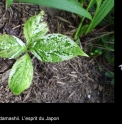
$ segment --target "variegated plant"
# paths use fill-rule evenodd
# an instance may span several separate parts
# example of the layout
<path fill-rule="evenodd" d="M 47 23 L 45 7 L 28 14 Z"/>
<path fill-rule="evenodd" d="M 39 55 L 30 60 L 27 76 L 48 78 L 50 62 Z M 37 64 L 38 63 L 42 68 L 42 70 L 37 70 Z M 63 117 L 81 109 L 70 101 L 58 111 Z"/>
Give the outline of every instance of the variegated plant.
<path fill-rule="evenodd" d="M 26 40 L 26 44 L 24 44 L 21 40 L 14 36 L 12 36 L 5 34 L 1 36 L 0 37 L 0 57 L 4 58 L 13 59 L 17 58 L 18 57 L 23 53 L 25 53 L 24 55 L 17 59 L 12 68 L 9 76 L 8 83 L 9 87 L 11 90 L 15 95 L 19 95 L 20 94 L 30 86 L 33 78 L 33 68 L 31 59 L 28 53 L 29 52 L 36 56 L 35 57 L 43 62 L 61 62 L 65 60 L 68 60 L 79 55 L 84 56 L 89 56 L 82 51 L 82 50 L 73 40 L 66 36 L 61 34 L 55 34 L 57 33 L 51 34 L 46 34 L 48 31 L 47 23 L 43 21 L 44 11 L 41 11 L 39 14 L 32 17 L 28 19 L 24 26 L 24 35 Z"/>

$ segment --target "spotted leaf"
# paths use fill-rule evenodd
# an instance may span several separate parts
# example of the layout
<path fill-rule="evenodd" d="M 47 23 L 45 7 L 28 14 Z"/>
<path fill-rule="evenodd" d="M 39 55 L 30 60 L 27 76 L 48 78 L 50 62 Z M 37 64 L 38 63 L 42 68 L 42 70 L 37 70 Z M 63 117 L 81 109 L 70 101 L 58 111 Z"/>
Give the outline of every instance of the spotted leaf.
<path fill-rule="evenodd" d="M 37 58 L 43 62 L 60 62 L 66 60 L 68 60 L 79 55 L 84 56 L 88 56 L 87 54 L 83 52 L 83 51 L 73 40 L 66 36 L 61 34 L 57 34 L 53 33 L 55 34 L 49 34 L 40 38 L 40 39 L 33 43 L 30 49 L 31 53 L 35 55 Z"/>
<path fill-rule="evenodd" d="M 27 41 L 28 42 L 32 41 L 32 39 L 35 40 L 39 37 L 39 38 L 44 35 L 48 32 L 47 24 L 48 23 L 44 22 L 43 14 L 44 16 L 44 11 L 41 11 L 39 14 L 32 17 L 27 20 L 24 26 L 24 34 Z"/>
<path fill-rule="evenodd" d="M 31 59 L 28 54 L 25 54 L 25 55 L 18 59 L 13 66 L 10 73 L 8 83 L 9 87 L 14 94 L 17 95 L 21 94 L 22 92 L 28 88 L 29 88 L 30 85 L 32 81 L 33 75 L 33 68 L 32 64 Z"/>
<path fill-rule="evenodd" d="M 5 35 L 0 36 L 0 57 L 12 59 L 17 57 L 21 55 L 24 51 L 25 53 L 26 48 L 25 44 L 19 39 L 17 37 L 8 35 L 7 34 L 3 34 Z"/>

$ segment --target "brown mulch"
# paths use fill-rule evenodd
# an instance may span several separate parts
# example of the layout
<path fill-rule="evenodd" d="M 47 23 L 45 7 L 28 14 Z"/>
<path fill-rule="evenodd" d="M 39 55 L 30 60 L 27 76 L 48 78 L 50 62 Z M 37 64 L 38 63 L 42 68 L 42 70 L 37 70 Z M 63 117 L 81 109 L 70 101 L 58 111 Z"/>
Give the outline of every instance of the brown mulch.
<path fill-rule="evenodd" d="M 106 102 L 114 103 L 114 92 L 113 88 L 110 84 L 110 80 L 105 77 L 104 73 L 106 72 L 106 68 L 108 68 L 108 64 L 107 64 L 103 57 L 96 57 L 98 58 L 90 57 L 88 58 L 80 56 L 64 62 L 52 64 L 53 63 L 43 63 L 38 60 L 32 56 L 34 69 L 34 74 L 33 81 L 30 87 L 20 95 L 17 96 L 13 95 L 9 88 L 7 83 L 10 70 L 15 60 L 11 60 L 0 58 L 0 103 L 57 103 L 108 103 Z M 42 8 L 38 6 L 26 4 L 25 5 L 21 4 L 13 4 L 9 9 L 5 11 L 5 7 L 3 3 L 4 2 L 0 2 L 0 35 L 5 34 L 3 33 L 14 35 L 21 39 L 25 42 L 22 29 L 25 22 L 28 18 L 34 15 L 39 13 L 43 9 L 44 9 L 46 13 L 45 18 L 48 24 L 50 31 L 49 33 L 61 33 L 66 35 L 72 38 L 76 30 L 76 24 L 77 24 L 75 15 L 70 13 L 47 8 Z M 87 54 L 89 54 L 89 48 L 87 43 L 82 46 L 82 41 L 80 45 Z M 99 70 L 100 65 L 104 70 Z"/>

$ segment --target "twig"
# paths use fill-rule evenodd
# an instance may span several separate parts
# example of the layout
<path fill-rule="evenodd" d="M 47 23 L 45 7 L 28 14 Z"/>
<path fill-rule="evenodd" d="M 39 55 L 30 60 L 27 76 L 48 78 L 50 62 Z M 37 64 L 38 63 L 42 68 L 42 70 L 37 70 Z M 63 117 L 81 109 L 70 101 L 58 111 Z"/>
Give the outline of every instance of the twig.
<path fill-rule="evenodd" d="M 112 73 L 112 72 L 102 65 L 101 65 L 103 68 Z"/>
<path fill-rule="evenodd" d="M 107 50 L 111 51 L 115 51 L 112 49 L 110 49 L 99 46 L 96 45 L 98 44 L 94 45 L 94 47 L 95 47 Z"/>
<path fill-rule="evenodd" d="M 19 3 L 15 2 L 17 3 L 13 2 L 15 3 L 11 3 L 17 5 L 21 4 L 26 5 L 24 4 L 29 5 L 34 5 L 36 4 L 24 3 Z"/>
<path fill-rule="evenodd" d="M 110 32 L 106 33 L 108 34 L 104 34 L 99 36 L 86 41 L 82 44 L 85 44 L 86 42 L 95 41 L 97 39 L 110 34 L 114 34 L 114 31 Z"/>
<path fill-rule="evenodd" d="M 104 29 L 110 25 L 112 24 L 108 24 L 107 26 L 103 27 L 100 29 L 95 32 L 98 32 Z"/>
<path fill-rule="evenodd" d="M 22 25 L 18 25 L 12 28 L 13 30 L 18 28 Z M 23 23 L 22 26 L 24 25 Z"/>
<path fill-rule="evenodd" d="M 74 69 L 75 69 L 76 72 L 80 74 L 76 68 L 69 62 L 69 65 Z"/>

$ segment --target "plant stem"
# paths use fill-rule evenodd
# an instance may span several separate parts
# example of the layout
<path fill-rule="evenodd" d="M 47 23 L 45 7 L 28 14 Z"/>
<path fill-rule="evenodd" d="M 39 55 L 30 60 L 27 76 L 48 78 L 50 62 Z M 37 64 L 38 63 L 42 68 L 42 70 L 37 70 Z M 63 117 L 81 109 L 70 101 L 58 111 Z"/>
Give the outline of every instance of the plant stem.
<path fill-rule="evenodd" d="M 85 34 L 89 33 L 89 31 L 93 23 L 93 21 L 100 7 L 102 1 L 100 0 L 98 1 L 97 2 L 97 7 L 95 13 L 93 17 L 93 19 L 90 23 L 86 32 L 85 33 Z"/>
<path fill-rule="evenodd" d="M 77 40 L 79 31 L 80 31 L 82 25 L 85 18 L 86 17 L 82 17 L 82 18 L 79 25 L 74 37 L 75 40 Z M 87 10 L 88 11 L 91 5 L 92 1 L 90 1 L 88 6 L 87 7 L 86 11 Z M 83 0 L 79 1 L 83 3 L 82 4 L 83 7 L 83 4 L 84 0 L 83 2 L 81 1 Z"/>
<path fill-rule="evenodd" d="M 80 31 L 84 18 L 84 16 L 81 20 L 77 30 L 75 34 L 74 39 L 77 40 L 79 31 Z"/>

